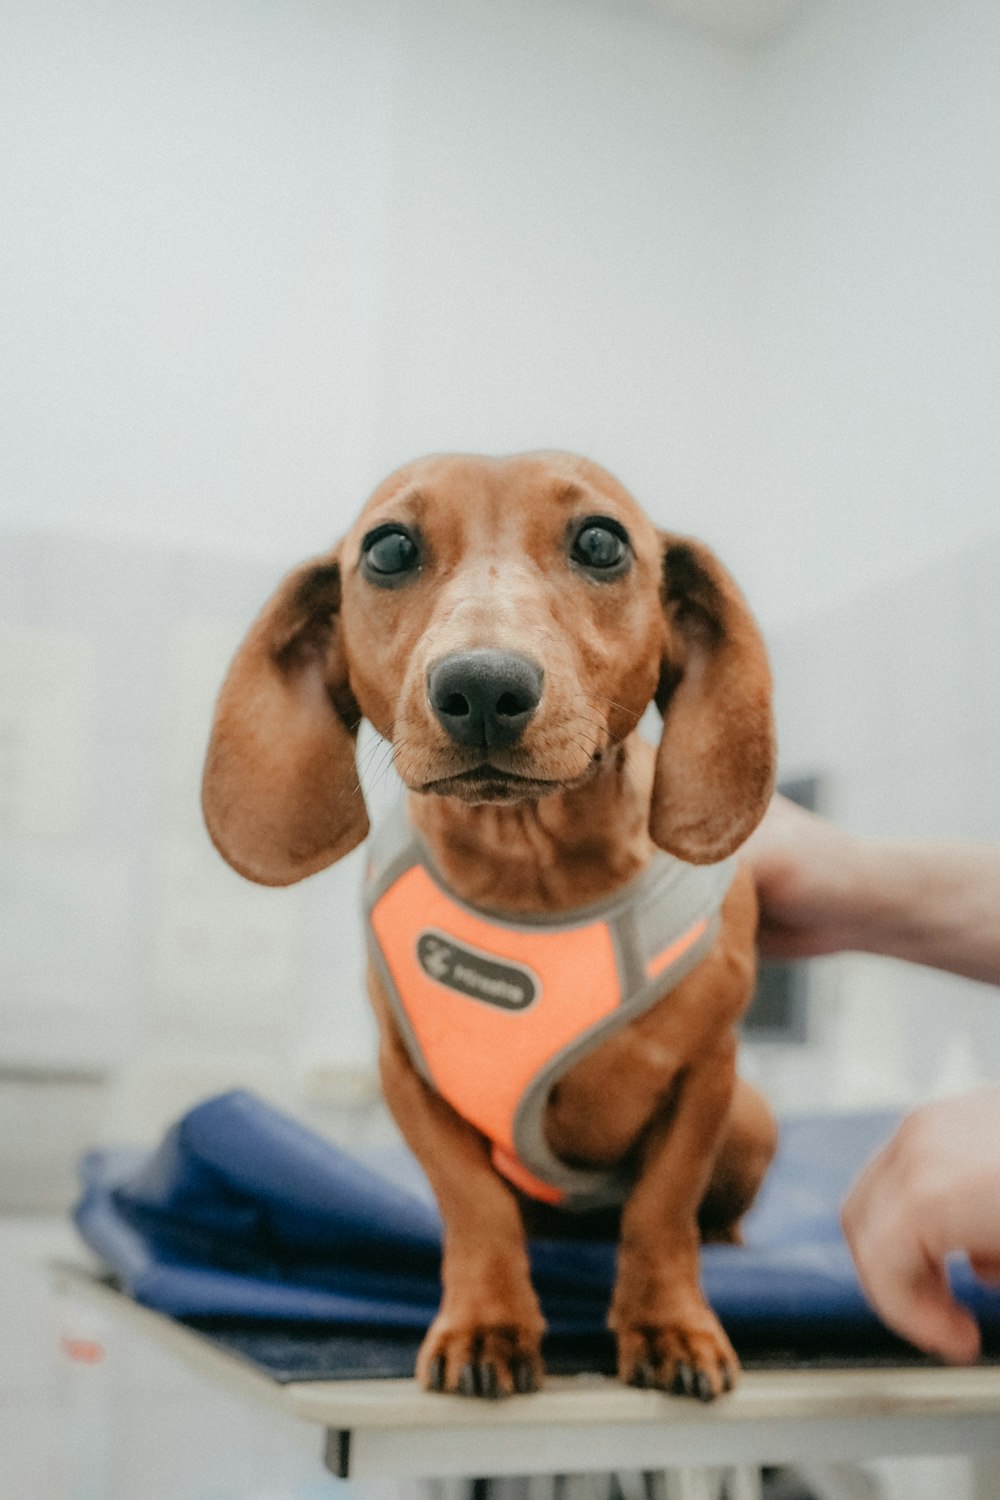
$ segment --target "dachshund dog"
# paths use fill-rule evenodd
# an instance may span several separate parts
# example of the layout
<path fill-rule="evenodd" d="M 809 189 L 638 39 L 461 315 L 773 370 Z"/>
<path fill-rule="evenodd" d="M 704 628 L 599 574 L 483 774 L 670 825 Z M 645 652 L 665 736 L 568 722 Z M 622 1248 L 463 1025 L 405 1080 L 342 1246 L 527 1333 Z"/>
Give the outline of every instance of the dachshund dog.
<path fill-rule="evenodd" d="M 383 482 L 339 547 L 288 576 L 237 652 L 220 695 L 204 774 L 203 805 L 210 836 L 228 863 L 252 881 L 284 886 L 325 868 L 362 842 L 369 828 L 353 755 L 362 717 L 390 742 L 407 801 L 386 838 L 373 837 L 368 887 L 371 998 L 381 1027 L 380 1068 L 387 1103 L 435 1191 L 443 1221 L 443 1300 L 418 1354 L 417 1375 L 427 1389 L 487 1396 L 534 1390 L 541 1382 L 543 1317 L 529 1274 L 526 1233 L 616 1234 L 618 1267 L 609 1316 L 624 1382 L 712 1399 L 733 1386 L 738 1358 L 699 1286 L 699 1243 L 708 1238 L 734 1241 L 775 1149 L 775 1126 L 765 1102 L 735 1075 L 735 1026 L 753 992 L 756 909 L 751 875 L 732 856 L 762 816 L 772 792 L 775 759 L 768 662 L 756 625 L 729 575 L 701 543 L 657 531 L 622 486 L 594 462 L 559 452 L 504 457 L 436 456 L 413 462 Z M 664 719 L 656 749 L 635 732 L 651 701 Z"/>

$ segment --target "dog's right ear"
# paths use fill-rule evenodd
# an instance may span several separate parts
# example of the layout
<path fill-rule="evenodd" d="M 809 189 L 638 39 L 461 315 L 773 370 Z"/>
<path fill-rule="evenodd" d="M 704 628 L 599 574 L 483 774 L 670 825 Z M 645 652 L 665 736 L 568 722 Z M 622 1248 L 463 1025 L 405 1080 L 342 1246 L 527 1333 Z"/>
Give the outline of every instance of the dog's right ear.
<path fill-rule="evenodd" d="M 220 854 L 243 876 L 266 885 L 289 885 L 334 863 L 364 839 L 370 826 L 355 767 L 355 741 L 361 714 L 351 692 L 339 621 L 341 590 L 339 561 L 336 551 L 288 576 L 259 616 L 235 656 L 220 693 L 204 771 L 201 802 L 208 831 Z"/>

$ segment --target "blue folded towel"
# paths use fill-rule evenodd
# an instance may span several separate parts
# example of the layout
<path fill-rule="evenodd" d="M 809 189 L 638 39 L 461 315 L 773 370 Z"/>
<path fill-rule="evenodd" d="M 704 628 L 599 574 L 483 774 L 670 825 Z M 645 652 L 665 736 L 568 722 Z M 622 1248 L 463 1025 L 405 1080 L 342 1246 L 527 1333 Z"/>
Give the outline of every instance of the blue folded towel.
<path fill-rule="evenodd" d="M 235 1091 L 199 1104 L 170 1129 L 156 1152 L 119 1149 L 91 1152 L 82 1162 L 83 1193 L 74 1215 L 82 1236 L 138 1301 L 173 1316 L 321 1322 L 349 1327 L 423 1329 L 435 1311 L 439 1294 L 440 1219 L 418 1165 L 403 1151 L 379 1166 L 363 1163 L 251 1094 Z M 894 1114 L 808 1116 L 783 1122 L 779 1153 L 746 1225 L 745 1246 L 706 1246 L 701 1257 L 706 1295 L 735 1339 L 767 1333 L 772 1342 L 825 1326 L 863 1341 L 881 1327 L 863 1299 L 838 1222 L 838 1206 L 853 1175 L 895 1126 Z M 556 1333 L 593 1334 L 603 1329 L 614 1272 L 614 1246 L 561 1240 L 531 1245 L 533 1272 L 550 1326 Z M 963 1262 L 955 1266 L 954 1286 L 988 1330 L 1000 1331 L 1000 1293 L 982 1286 Z"/>

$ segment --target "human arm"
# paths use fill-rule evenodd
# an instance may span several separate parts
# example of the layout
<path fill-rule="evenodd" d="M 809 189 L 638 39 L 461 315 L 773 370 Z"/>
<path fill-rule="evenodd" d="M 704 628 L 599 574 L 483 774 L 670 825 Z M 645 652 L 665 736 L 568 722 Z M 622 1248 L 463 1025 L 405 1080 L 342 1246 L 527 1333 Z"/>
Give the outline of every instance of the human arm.
<path fill-rule="evenodd" d="M 761 914 L 759 936 L 762 953 L 774 957 L 805 957 L 846 950 L 865 951 L 910 960 L 987 982 L 1000 983 L 1000 847 L 963 841 L 883 839 L 852 834 L 778 796 L 743 851 L 754 873 Z"/>

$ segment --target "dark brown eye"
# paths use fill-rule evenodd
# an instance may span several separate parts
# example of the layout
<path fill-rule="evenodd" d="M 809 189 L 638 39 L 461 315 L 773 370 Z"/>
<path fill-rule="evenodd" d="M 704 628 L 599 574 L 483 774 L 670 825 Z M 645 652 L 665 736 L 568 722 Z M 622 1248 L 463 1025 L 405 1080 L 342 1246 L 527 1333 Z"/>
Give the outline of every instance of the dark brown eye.
<path fill-rule="evenodd" d="M 628 559 L 629 551 L 628 539 L 622 528 L 608 519 L 602 518 L 587 521 L 574 538 L 571 555 L 578 564 L 596 572 L 620 571 Z"/>
<path fill-rule="evenodd" d="M 372 582 L 397 582 L 402 576 L 414 571 L 420 563 L 420 552 L 417 542 L 407 530 L 399 526 L 385 526 L 376 529 L 365 537 L 362 543 L 362 569 Z"/>

